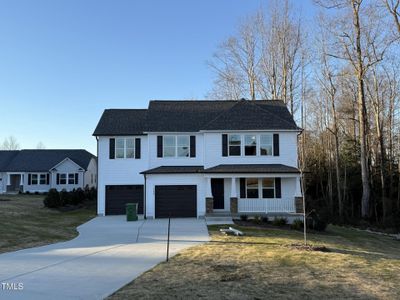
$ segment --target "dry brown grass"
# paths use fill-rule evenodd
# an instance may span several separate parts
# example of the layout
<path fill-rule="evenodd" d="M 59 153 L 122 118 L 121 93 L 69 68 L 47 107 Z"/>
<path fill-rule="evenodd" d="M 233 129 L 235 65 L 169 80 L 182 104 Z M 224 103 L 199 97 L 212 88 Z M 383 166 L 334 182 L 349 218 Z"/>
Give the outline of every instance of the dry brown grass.
<path fill-rule="evenodd" d="M 191 299 L 195 298 L 214 299 L 328 299 L 400 299 L 400 242 L 384 236 L 379 236 L 338 227 L 330 226 L 327 232 L 322 234 L 311 234 L 310 239 L 313 244 L 323 245 L 330 248 L 331 252 L 303 251 L 287 245 L 302 242 L 302 233 L 285 230 L 261 230 L 254 228 L 239 228 L 247 233 L 245 237 L 223 236 L 218 233 L 218 226 L 209 227 L 212 238 L 212 242 L 186 250 L 171 259 L 169 263 L 162 263 L 145 273 L 110 297 L 110 299 Z"/>
<path fill-rule="evenodd" d="M 57 210 L 48 209 L 43 206 L 43 195 L 0 195 L 0 253 L 49 244 L 74 238 L 78 234 L 76 227 L 95 216 L 95 211 L 94 207 L 86 207 L 67 212 L 61 212 Z"/>

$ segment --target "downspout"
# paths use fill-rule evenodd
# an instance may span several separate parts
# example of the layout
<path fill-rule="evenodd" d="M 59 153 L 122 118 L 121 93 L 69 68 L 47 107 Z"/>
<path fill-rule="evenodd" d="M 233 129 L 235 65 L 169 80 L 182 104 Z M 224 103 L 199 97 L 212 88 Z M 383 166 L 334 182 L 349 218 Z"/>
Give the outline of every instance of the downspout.
<path fill-rule="evenodd" d="M 144 210 L 143 208 L 144 212 L 144 219 L 147 219 L 146 206 L 146 198 L 147 190 L 146 183 L 147 179 L 146 174 L 142 174 L 144 175 L 144 201 L 143 206 Z"/>

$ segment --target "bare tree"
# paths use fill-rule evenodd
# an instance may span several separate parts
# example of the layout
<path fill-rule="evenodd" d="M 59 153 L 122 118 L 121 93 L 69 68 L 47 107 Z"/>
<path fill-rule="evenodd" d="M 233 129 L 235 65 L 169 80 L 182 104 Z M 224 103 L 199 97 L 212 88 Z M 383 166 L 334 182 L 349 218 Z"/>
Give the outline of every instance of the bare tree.
<path fill-rule="evenodd" d="M 376 8 L 370 3 L 366 4 L 363 0 L 336 0 L 326 1 L 322 0 L 317 2 L 324 7 L 330 9 L 340 10 L 342 14 L 335 14 L 335 21 L 329 23 L 329 30 L 334 38 L 334 42 L 331 47 L 329 55 L 339 60 L 348 62 L 352 68 L 352 74 L 355 78 L 357 83 L 357 96 L 360 150 L 360 157 L 362 184 L 363 191 L 361 204 L 362 215 L 365 219 L 370 216 L 370 187 L 369 160 L 367 148 L 368 124 L 368 116 L 365 92 L 365 77 L 368 70 L 377 63 L 383 60 L 386 51 L 390 44 L 387 37 L 387 32 L 379 24 L 380 20 L 376 13 Z"/>
<path fill-rule="evenodd" d="M 19 150 L 20 148 L 20 146 L 17 140 L 14 136 L 10 136 L 7 138 L 5 138 L 0 148 L 3 150 Z"/>
<path fill-rule="evenodd" d="M 400 38 L 400 0 L 382 0 L 386 7 L 389 12 L 393 18 L 395 25 L 399 36 Z"/>
<path fill-rule="evenodd" d="M 46 148 L 43 142 L 41 141 L 39 141 L 36 147 L 36 149 L 46 149 Z"/>

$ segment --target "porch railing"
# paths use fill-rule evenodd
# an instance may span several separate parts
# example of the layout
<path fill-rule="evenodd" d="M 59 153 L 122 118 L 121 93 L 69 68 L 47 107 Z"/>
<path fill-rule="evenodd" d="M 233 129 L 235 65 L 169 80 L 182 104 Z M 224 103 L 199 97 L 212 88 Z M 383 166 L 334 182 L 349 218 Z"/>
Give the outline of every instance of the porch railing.
<path fill-rule="evenodd" d="M 294 197 L 292 198 L 268 199 L 238 199 L 238 211 L 242 213 L 247 212 L 245 213 L 257 212 L 261 213 L 280 212 L 296 212 L 295 206 L 295 202 Z"/>

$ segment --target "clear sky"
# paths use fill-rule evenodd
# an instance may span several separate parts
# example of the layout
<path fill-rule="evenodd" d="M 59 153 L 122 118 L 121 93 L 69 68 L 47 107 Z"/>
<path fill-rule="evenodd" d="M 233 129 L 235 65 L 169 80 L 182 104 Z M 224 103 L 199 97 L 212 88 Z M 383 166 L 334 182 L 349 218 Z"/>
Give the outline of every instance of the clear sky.
<path fill-rule="evenodd" d="M 84 148 L 96 154 L 96 139 L 91 135 L 104 108 L 146 108 L 150 99 L 203 99 L 212 86 L 212 72 L 206 65 L 219 43 L 234 33 L 238 23 L 244 17 L 254 12 L 261 6 L 268 10 L 268 1 L 257 0 L 144 0 L 140 1 L 128 0 L 47 0 L 0 0 L 0 143 L 6 137 L 11 135 L 16 137 L 22 148 L 35 148 L 40 140 L 48 148 Z M 313 9 L 309 0 L 301 0 L 306 15 Z"/>

